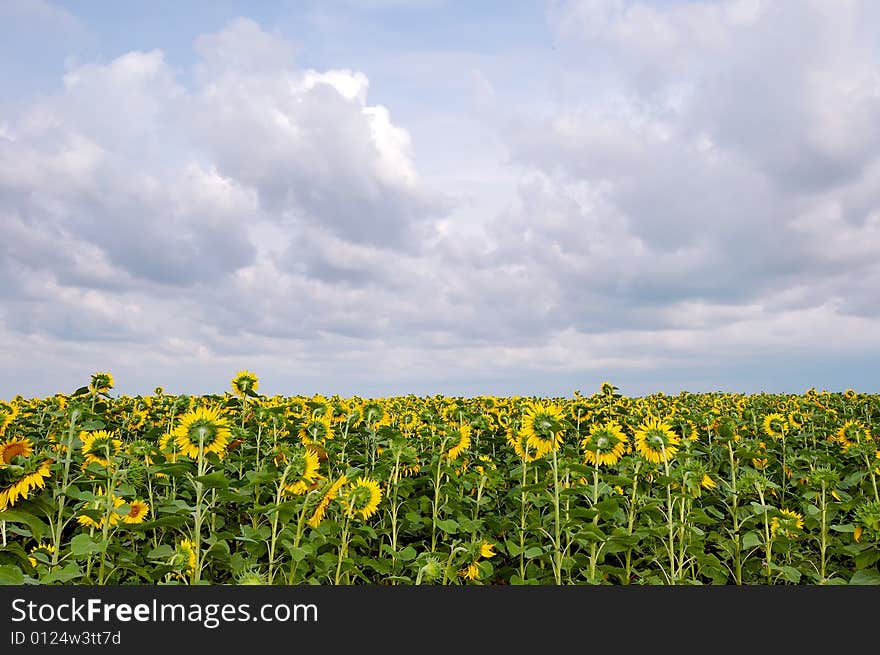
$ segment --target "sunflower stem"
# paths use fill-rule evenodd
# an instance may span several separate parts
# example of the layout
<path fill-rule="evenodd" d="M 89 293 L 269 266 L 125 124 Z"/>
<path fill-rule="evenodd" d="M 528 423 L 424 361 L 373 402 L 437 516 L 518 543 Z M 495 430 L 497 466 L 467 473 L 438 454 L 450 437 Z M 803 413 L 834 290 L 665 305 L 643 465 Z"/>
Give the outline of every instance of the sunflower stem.
<path fill-rule="evenodd" d="M 342 565 L 344 560 L 347 555 L 348 548 L 349 528 L 350 519 L 348 510 L 346 512 L 343 521 L 342 531 L 338 553 L 338 557 L 336 571 L 334 581 L 334 585 L 340 585 L 342 570 Z"/>
<path fill-rule="evenodd" d="M 634 532 L 634 526 L 637 503 L 637 495 L 638 475 L 641 464 L 641 461 L 637 461 L 634 469 L 632 489 L 628 511 L 627 535 L 631 537 Z M 629 585 L 631 581 L 632 569 L 632 556 L 633 548 L 628 545 L 625 555 L 625 571 L 624 584 Z"/>
<path fill-rule="evenodd" d="M 53 540 L 54 550 L 52 554 L 52 567 L 57 566 L 59 561 L 61 540 L 61 534 L 63 526 L 63 513 L 69 482 L 69 476 L 77 414 L 75 409 L 71 414 L 67 443 L 65 444 L 64 469 L 61 488 L 55 492 L 57 499 L 57 516 L 53 532 Z"/>
<path fill-rule="evenodd" d="M 553 569 L 556 585 L 562 585 L 561 574 L 562 553 L 561 548 L 560 504 L 557 448 L 554 442 L 552 450 L 552 463 L 554 487 L 553 501 L 554 513 L 554 550 Z"/>
<path fill-rule="evenodd" d="M 727 444 L 731 469 L 731 487 L 733 492 L 732 507 L 733 532 L 734 554 L 734 577 L 737 585 L 742 585 L 742 538 L 740 532 L 741 525 L 739 519 L 739 508 L 738 503 L 739 497 L 737 485 L 737 465 L 732 445 L 729 440 Z"/>
<path fill-rule="evenodd" d="M 524 553 L 525 547 L 526 525 L 526 511 L 527 495 L 525 489 L 527 478 L 527 462 L 524 457 L 522 460 L 522 471 L 521 490 L 520 495 L 521 499 L 520 518 L 520 538 L 519 559 L 520 577 L 521 581 L 525 581 L 526 575 L 525 558 Z"/>
<path fill-rule="evenodd" d="M 275 566 L 275 555 L 278 533 L 278 526 L 280 511 L 280 506 L 287 477 L 291 469 L 292 464 L 288 462 L 277 485 L 275 500 L 275 506 L 273 512 L 271 527 L 271 535 L 269 553 L 268 576 L 268 584 L 273 584 Z"/>

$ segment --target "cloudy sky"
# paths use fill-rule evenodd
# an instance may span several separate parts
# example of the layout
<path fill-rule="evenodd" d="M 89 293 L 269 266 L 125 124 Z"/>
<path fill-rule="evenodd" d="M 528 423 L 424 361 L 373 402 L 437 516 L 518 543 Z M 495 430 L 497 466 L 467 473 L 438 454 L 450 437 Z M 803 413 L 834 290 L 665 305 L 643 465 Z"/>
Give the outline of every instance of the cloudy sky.
<path fill-rule="evenodd" d="M 157 385 L 178 393 L 222 392 L 240 368 L 256 371 L 265 393 L 570 395 L 575 389 L 590 394 L 608 379 L 629 394 L 688 391 L 801 392 L 810 387 L 880 392 L 880 4 L 870 0 L 300 0 L 260 3 L 231 0 L 123 2 L 96 0 L 2 0 L 0 54 L 0 398 L 70 392 L 99 370 L 114 373 L 119 393 L 148 393 Z"/>

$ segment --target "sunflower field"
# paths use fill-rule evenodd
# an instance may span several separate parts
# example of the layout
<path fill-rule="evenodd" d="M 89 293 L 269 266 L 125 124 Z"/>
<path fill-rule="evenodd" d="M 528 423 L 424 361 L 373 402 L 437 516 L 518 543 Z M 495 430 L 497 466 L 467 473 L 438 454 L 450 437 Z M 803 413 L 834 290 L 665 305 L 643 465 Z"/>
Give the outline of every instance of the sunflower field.
<path fill-rule="evenodd" d="M 225 394 L 194 396 L 165 394 L 160 387 L 150 396 L 117 396 L 111 373 L 94 373 L 89 384 L 71 394 L 0 401 L 0 583 L 118 585 L 255 584 L 508 585 L 879 584 L 880 536 L 880 395 L 809 391 L 802 395 L 708 393 L 627 397 L 607 382 L 596 393 L 565 398 L 404 396 L 379 399 L 260 395 L 257 375 L 241 370 Z"/>

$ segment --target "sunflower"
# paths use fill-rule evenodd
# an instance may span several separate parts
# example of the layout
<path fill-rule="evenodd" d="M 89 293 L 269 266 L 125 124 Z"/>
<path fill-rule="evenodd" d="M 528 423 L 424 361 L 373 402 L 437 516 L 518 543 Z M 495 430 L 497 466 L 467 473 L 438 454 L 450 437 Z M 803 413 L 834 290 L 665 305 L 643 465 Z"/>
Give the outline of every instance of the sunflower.
<path fill-rule="evenodd" d="M 378 483 L 371 479 L 363 476 L 355 480 L 346 492 L 343 498 L 344 503 L 350 516 L 358 514 L 365 520 L 370 518 L 377 510 L 382 497 L 382 492 Z"/>
<path fill-rule="evenodd" d="M 470 447 L 471 443 L 471 426 L 465 423 L 455 428 L 451 428 L 447 431 L 449 435 L 457 438 L 454 445 L 447 451 L 446 456 L 450 461 L 456 460 L 464 451 Z"/>
<path fill-rule="evenodd" d="M 46 542 L 42 542 L 35 546 L 29 551 L 30 555 L 28 559 L 32 567 L 36 567 L 38 563 L 38 560 L 32 556 L 39 552 L 49 555 L 55 552 L 55 547 L 50 543 Z"/>
<path fill-rule="evenodd" d="M 803 527 L 804 521 L 802 515 L 794 511 L 785 509 L 781 509 L 778 516 L 774 516 L 771 521 L 771 535 L 776 536 L 778 532 L 783 536 L 790 538 L 796 538 Z"/>
<path fill-rule="evenodd" d="M 704 474 L 700 482 L 700 486 L 704 489 L 711 490 L 717 487 L 717 483 L 707 474 Z"/>
<path fill-rule="evenodd" d="M 308 523 L 312 528 L 317 528 L 323 520 L 326 510 L 329 505 L 338 495 L 340 490 L 348 481 L 347 477 L 343 473 L 339 478 L 329 485 L 327 489 L 321 498 L 313 514 Z"/>
<path fill-rule="evenodd" d="M 506 434 L 506 438 L 508 443 L 514 450 L 517 456 L 526 463 L 534 462 L 542 456 L 536 451 L 538 450 L 529 443 L 528 439 L 523 433 L 509 427 Z"/>
<path fill-rule="evenodd" d="M 322 415 L 315 416 L 305 423 L 301 429 L 299 434 L 301 439 L 304 444 L 321 444 L 334 438 L 334 429 L 332 423 L 332 418 L 328 412 Z"/>
<path fill-rule="evenodd" d="M 19 409 L 16 406 L 0 401 L 0 437 L 4 433 L 7 428 L 19 413 Z"/>
<path fill-rule="evenodd" d="M 51 476 L 50 467 L 51 459 L 38 462 L 29 459 L 21 465 L 14 465 L 0 467 L 0 512 L 14 505 L 18 499 L 26 499 L 34 488 L 44 489 L 46 478 Z"/>
<path fill-rule="evenodd" d="M 88 387 L 92 393 L 105 393 L 114 387 L 114 377 L 108 372 L 99 372 L 92 375 Z"/>
<path fill-rule="evenodd" d="M 522 431 L 531 446 L 542 456 L 554 451 L 563 444 L 563 424 L 564 416 L 562 408 L 554 404 L 544 405 L 537 403 L 529 403 L 523 415 Z"/>
<path fill-rule="evenodd" d="M 289 474 L 284 488 L 286 492 L 296 495 L 300 495 L 308 491 L 319 478 L 319 458 L 317 452 L 309 449 L 305 449 L 295 456 L 294 463 Z"/>
<path fill-rule="evenodd" d="M 104 512 L 106 508 L 106 501 L 104 489 L 100 487 L 95 490 L 95 499 L 86 505 L 84 509 Z M 98 529 L 102 529 L 104 525 L 105 517 L 103 516 L 97 521 L 87 514 L 83 514 L 77 517 L 77 522 L 83 526 Z M 115 511 L 111 511 L 109 518 L 109 524 L 112 526 L 119 522 L 123 516 Z M 123 498 L 112 495 L 113 510 L 127 503 Z"/>
<path fill-rule="evenodd" d="M 82 442 L 83 463 L 81 467 L 85 468 L 92 463 L 96 463 L 104 467 L 109 466 L 108 452 L 111 457 L 119 453 L 122 449 L 122 443 L 120 439 L 114 438 L 112 434 L 105 430 L 98 430 L 100 431 L 90 432 L 81 431 L 79 437 Z"/>
<path fill-rule="evenodd" d="M 480 546 L 480 557 L 487 559 L 493 557 L 497 554 L 494 549 L 495 545 L 490 542 L 483 541 Z"/>
<path fill-rule="evenodd" d="M 220 409 L 198 408 L 184 415 L 179 424 L 172 432 L 176 443 L 183 455 L 196 460 L 199 456 L 200 445 L 205 454 L 214 452 L 220 459 L 224 456 L 231 433 L 227 421 L 221 414 Z"/>
<path fill-rule="evenodd" d="M 589 435 L 582 439 L 581 445 L 584 450 L 584 459 L 587 464 L 600 465 L 615 465 L 624 454 L 628 445 L 628 440 L 621 428 L 614 420 L 601 425 L 595 425 L 591 427 Z"/>
<path fill-rule="evenodd" d="M 128 514 L 122 514 L 122 522 L 129 524 L 135 524 L 142 523 L 149 513 L 150 509 L 149 505 L 145 502 L 140 500 L 134 500 L 129 503 L 130 508 Z"/>
<path fill-rule="evenodd" d="M 32 443 L 26 438 L 22 439 L 9 439 L 4 443 L 0 443 L 0 467 L 12 464 L 13 458 L 17 457 L 28 458 L 32 453 Z"/>
<path fill-rule="evenodd" d="M 176 549 L 173 562 L 174 564 L 183 568 L 184 572 L 193 572 L 196 567 L 196 547 L 194 542 L 186 538 L 181 540 Z"/>
<path fill-rule="evenodd" d="M 237 373 L 231 382 L 231 387 L 234 394 L 242 397 L 246 396 L 250 392 L 255 392 L 259 386 L 259 382 L 255 373 L 246 370 L 242 370 Z"/>
<path fill-rule="evenodd" d="M 658 463 L 669 460 L 675 456 L 681 439 L 675 434 L 667 423 L 657 418 L 648 417 L 635 432 L 636 451 L 649 462 Z"/>
<path fill-rule="evenodd" d="M 470 563 L 464 568 L 459 571 L 459 576 L 464 578 L 468 580 L 475 580 L 479 579 L 480 575 L 480 570 L 478 562 L 475 561 Z"/>
<path fill-rule="evenodd" d="M 866 427 L 855 421 L 847 420 L 835 433 L 831 438 L 831 440 L 840 444 L 845 451 L 858 444 L 863 440 L 871 440 L 870 433 Z"/>
<path fill-rule="evenodd" d="M 763 430 L 766 435 L 776 439 L 782 438 L 788 429 L 788 425 L 784 416 L 779 413 L 771 413 L 766 415 L 763 421 Z"/>

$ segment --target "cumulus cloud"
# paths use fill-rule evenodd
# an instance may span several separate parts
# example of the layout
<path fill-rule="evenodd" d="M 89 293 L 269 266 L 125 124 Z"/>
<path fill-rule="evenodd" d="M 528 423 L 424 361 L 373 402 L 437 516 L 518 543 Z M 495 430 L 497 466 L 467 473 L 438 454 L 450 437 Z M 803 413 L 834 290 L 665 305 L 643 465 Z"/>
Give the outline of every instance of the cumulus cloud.
<path fill-rule="evenodd" d="M 530 103 L 512 102 L 509 71 L 500 84 L 491 70 L 470 70 L 473 106 L 448 110 L 448 125 L 469 125 L 470 132 L 432 141 L 436 162 L 460 158 L 467 193 L 453 187 L 454 171 L 433 179 L 418 166 L 420 144 L 395 117 L 394 105 L 371 101 L 369 69 L 302 67 L 298 44 L 243 17 L 194 40 L 195 64 L 184 72 L 160 50 L 129 52 L 114 59 L 71 66 L 55 90 L 16 115 L 0 115 L 0 217 L 6 238 L 0 249 L 2 342 L 21 341 L 35 353 L 30 368 L 8 347 L 0 347 L 0 363 L 31 374 L 53 358 L 63 360 L 61 376 L 86 375 L 76 367 L 121 369 L 150 389 L 182 367 L 194 386 L 242 365 L 290 381 L 312 380 L 324 392 L 556 393 L 609 377 L 650 385 L 716 384 L 721 370 L 754 382 L 750 368 L 772 360 L 779 367 L 880 353 L 876 289 L 880 281 L 880 71 L 875 4 L 745 0 L 695 1 L 557 0 L 548 4 L 547 21 L 559 50 Z M 503 199 L 494 181 L 517 180 Z M 113 354 L 101 354 L 99 343 L 113 343 Z"/>

